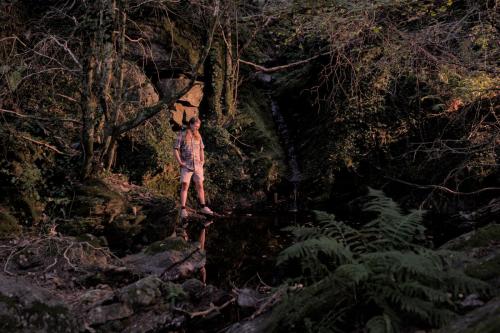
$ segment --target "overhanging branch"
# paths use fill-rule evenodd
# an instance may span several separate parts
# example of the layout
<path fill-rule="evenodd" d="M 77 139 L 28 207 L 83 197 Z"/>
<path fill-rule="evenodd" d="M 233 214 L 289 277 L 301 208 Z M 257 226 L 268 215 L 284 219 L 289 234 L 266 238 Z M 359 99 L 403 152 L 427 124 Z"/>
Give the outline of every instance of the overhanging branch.
<path fill-rule="evenodd" d="M 306 59 L 295 62 L 289 64 L 271 67 L 266 67 L 247 61 L 241 59 L 237 60 L 241 63 L 251 66 L 255 68 L 260 72 L 270 73 L 275 72 L 293 67 L 307 63 L 322 56 L 328 55 L 332 53 L 332 51 L 329 51 Z"/>

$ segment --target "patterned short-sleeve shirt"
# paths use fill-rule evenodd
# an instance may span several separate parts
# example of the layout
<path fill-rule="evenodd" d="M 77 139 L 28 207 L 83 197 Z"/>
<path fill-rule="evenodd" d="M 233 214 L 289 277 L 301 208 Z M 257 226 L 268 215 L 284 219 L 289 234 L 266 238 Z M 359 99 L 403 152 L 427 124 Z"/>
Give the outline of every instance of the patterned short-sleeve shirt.
<path fill-rule="evenodd" d="M 200 136 L 200 140 L 196 140 L 192 135 L 188 139 L 185 131 L 180 131 L 178 135 L 176 141 L 174 145 L 174 149 L 179 149 L 180 153 L 181 160 L 185 163 L 188 169 L 194 170 L 198 168 L 202 168 L 201 157 L 201 151 L 204 147 L 203 141 Z"/>

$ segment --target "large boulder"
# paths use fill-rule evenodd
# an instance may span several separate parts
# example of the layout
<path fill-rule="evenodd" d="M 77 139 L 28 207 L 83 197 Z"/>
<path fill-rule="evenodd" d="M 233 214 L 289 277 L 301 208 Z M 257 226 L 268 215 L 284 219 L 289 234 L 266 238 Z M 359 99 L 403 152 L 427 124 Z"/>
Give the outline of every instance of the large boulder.
<path fill-rule="evenodd" d="M 449 241 L 441 246 L 442 249 L 465 251 L 471 250 L 475 248 L 485 248 L 497 245 L 500 243 L 500 224 L 491 224 L 486 226 L 470 232 Z"/>
<path fill-rule="evenodd" d="M 192 117 L 194 117 L 198 116 L 198 108 L 194 107 L 186 106 L 180 103 L 176 103 L 175 102 L 174 107 L 171 111 L 170 109 L 171 115 L 171 117 L 170 122 L 175 125 L 178 126 L 182 126 L 182 125 L 187 123 Z"/>
<path fill-rule="evenodd" d="M 161 79 L 158 84 L 159 89 L 161 93 L 164 97 L 174 96 L 184 89 L 188 87 L 190 80 L 185 76 L 181 75 L 179 78 L 175 78 Z M 188 106 L 200 107 L 199 106 L 203 97 L 203 93 L 204 83 L 200 81 L 196 81 L 187 93 L 178 99 Z"/>
<path fill-rule="evenodd" d="M 500 224 L 491 224 L 460 236 L 442 245 L 440 249 L 448 250 L 459 251 L 463 254 L 459 256 L 454 256 L 451 258 L 456 268 L 463 269 L 468 275 L 482 280 L 488 282 L 494 289 L 500 292 Z"/>
<path fill-rule="evenodd" d="M 198 108 L 203 98 L 203 89 L 204 85 L 203 82 L 196 81 L 189 91 L 177 100 L 170 111 L 171 113 L 171 117 L 170 122 L 175 126 L 181 126 L 194 116 L 198 116 L 199 111 Z M 178 78 L 162 79 L 158 85 L 162 96 L 167 99 L 174 96 L 184 89 L 188 87 L 190 79 L 182 75 Z"/>
<path fill-rule="evenodd" d="M 205 252 L 201 250 L 194 244 L 188 242 L 181 238 L 168 238 L 162 241 L 158 241 L 139 253 L 127 256 L 123 258 L 123 262 L 134 270 L 139 274 L 153 274 L 161 277 L 165 280 L 171 281 L 192 276 L 206 265 L 206 260 Z"/>
<path fill-rule="evenodd" d="M 133 19 L 137 23 L 128 32 L 128 36 L 139 41 L 135 43 L 130 43 L 126 51 L 126 57 L 136 62 L 147 66 L 157 73 L 166 72 L 176 72 L 191 71 L 193 66 L 199 62 L 203 45 L 200 35 L 193 30 L 193 24 L 188 24 L 182 20 L 175 20 L 175 16 L 169 16 L 162 19 L 149 19 L 145 22 L 141 22 L 142 18 Z M 198 74 L 204 74 L 203 65 L 201 65 Z"/>
<path fill-rule="evenodd" d="M 127 200 L 118 192 L 112 189 L 103 181 L 99 179 L 90 179 L 76 188 L 76 194 L 72 212 L 74 215 L 82 217 L 96 217 L 106 221 L 111 222 L 118 216 L 126 212 L 128 208 Z"/>
<path fill-rule="evenodd" d="M 191 106 L 195 107 L 199 107 L 204 94 L 203 91 L 204 85 L 201 81 L 196 81 L 195 83 L 187 93 L 180 98 L 178 100 L 186 103 Z"/>
<path fill-rule="evenodd" d="M 446 333 L 450 332 L 457 333 L 495 333 L 500 332 L 500 296 L 488 302 L 485 306 L 484 306 L 472 311 L 465 315 L 458 318 L 450 324 L 436 333 Z"/>
<path fill-rule="evenodd" d="M 125 90 L 126 94 L 125 99 L 139 106 L 150 106 L 156 104 L 159 100 L 159 96 L 154 87 L 140 67 L 132 63 L 124 62 L 124 76 Z"/>
<path fill-rule="evenodd" d="M 171 69 L 173 65 L 177 65 L 176 67 L 180 66 L 180 64 L 173 63 L 171 58 L 170 53 L 161 43 L 153 42 L 148 45 L 143 45 L 136 43 L 131 43 L 127 49 L 127 56 L 131 59 L 138 62 L 154 64 L 159 70 L 166 69 Z"/>
<path fill-rule="evenodd" d="M 97 289 L 88 291 L 78 299 L 81 301 L 76 305 L 75 310 L 79 315 L 82 322 L 84 322 L 86 327 L 90 327 L 102 332 L 110 331 L 131 332 L 155 332 L 163 328 L 170 326 L 174 315 L 169 311 L 167 304 L 169 301 L 169 290 L 173 287 L 168 283 L 161 281 L 158 277 L 152 276 L 148 276 L 114 291 Z M 180 285 L 176 288 L 181 290 Z"/>
<path fill-rule="evenodd" d="M 69 309 L 63 301 L 47 290 L 40 288 L 21 278 L 11 278 L 0 275 L 0 332 L 79 332 L 77 323 Z"/>
<path fill-rule="evenodd" d="M 149 276 L 125 287 L 121 289 L 118 293 L 118 299 L 122 302 L 129 304 L 135 307 L 144 306 L 148 306 L 157 303 L 161 299 L 162 293 L 161 288 L 163 283 L 164 282 L 157 277 L 153 276 Z"/>

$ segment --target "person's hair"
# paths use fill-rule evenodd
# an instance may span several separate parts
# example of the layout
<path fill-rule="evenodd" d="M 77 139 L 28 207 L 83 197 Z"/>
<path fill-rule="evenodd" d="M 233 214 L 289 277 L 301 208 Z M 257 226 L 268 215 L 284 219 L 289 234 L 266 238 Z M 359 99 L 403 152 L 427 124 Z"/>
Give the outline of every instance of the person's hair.
<path fill-rule="evenodd" d="M 191 125 L 197 123 L 201 123 L 201 120 L 197 117 L 195 116 L 190 119 L 188 123 L 188 126 L 186 134 L 186 139 L 190 139 L 192 134 L 194 136 L 195 140 L 200 140 L 201 138 L 201 136 L 198 130 L 197 130 L 193 132 L 191 129 Z"/>

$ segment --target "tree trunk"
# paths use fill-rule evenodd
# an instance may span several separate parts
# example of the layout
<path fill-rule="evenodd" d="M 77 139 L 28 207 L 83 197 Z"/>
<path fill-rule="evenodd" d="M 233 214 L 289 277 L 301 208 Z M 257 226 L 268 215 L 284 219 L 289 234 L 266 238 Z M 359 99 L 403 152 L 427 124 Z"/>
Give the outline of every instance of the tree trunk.
<path fill-rule="evenodd" d="M 210 85 L 208 93 L 209 109 L 212 114 L 215 115 L 218 120 L 223 120 L 222 99 L 224 88 L 224 78 L 225 74 L 223 68 L 223 57 L 221 44 L 219 42 L 215 42 L 215 46 L 211 49 L 209 57 L 209 64 L 208 68 L 210 72 Z"/>
<path fill-rule="evenodd" d="M 233 61 L 232 48 L 232 42 L 231 21 L 228 14 L 228 19 L 226 20 L 225 29 L 226 46 L 225 51 L 225 66 L 224 89 L 224 95 L 225 111 L 227 116 L 234 116 L 235 112 L 234 89 Z"/>
<path fill-rule="evenodd" d="M 92 173 L 92 164 L 94 152 L 94 134 L 95 118 L 97 106 L 97 99 L 93 90 L 96 61 L 95 55 L 91 53 L 88 57 L 86 64 L 84 66 L 85 73 L 84 82 L 84 88 L 82 94 L 82 122 L 83 126 L 82 131 L 82 145 L 84 158 L 82 170 L 81 174 L 83 178 L 87 178 Z"/>

